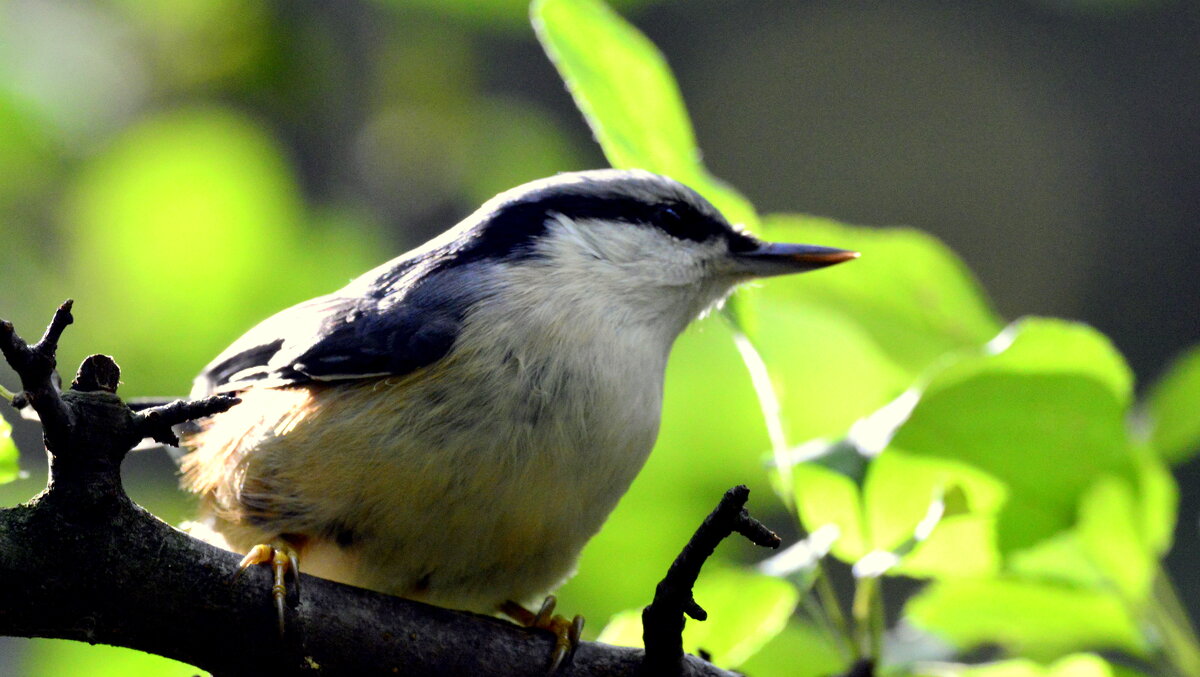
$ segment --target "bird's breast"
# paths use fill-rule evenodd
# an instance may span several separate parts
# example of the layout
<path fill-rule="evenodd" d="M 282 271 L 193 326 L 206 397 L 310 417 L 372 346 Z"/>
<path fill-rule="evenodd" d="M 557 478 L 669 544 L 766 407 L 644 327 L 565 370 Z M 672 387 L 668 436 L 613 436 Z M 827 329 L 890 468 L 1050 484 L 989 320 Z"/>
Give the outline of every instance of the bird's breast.
<path fill-rule="evenodd" d="M 581 321 L 538 327 L 526 318 L 498 316 L 464 330 L 450 353 L 435 364 L 405 376 L 294 391 L 302 406 L 288 400 L 287 391 L 263 391 L 254 411 L 265 412 L 251 434 L 232 425 L 226 433 L 219 416 L 206 443 L 217 447 L 224 434 L 233 452 L 222 476 L 235 509 L 260 532 L 239 543 L 227 529 L 226 536 L 235 548 L 263 534 L 293 533 L 310 536 L 324 549 L 313 574 L 452 607 L 488 612 L 507 599 L 527 601 L 554 588 L 569 575 L 582 547 L 596 533 L 645 462 L 658 432 L 667 345 L 653 335 L 603 330 Z"/>

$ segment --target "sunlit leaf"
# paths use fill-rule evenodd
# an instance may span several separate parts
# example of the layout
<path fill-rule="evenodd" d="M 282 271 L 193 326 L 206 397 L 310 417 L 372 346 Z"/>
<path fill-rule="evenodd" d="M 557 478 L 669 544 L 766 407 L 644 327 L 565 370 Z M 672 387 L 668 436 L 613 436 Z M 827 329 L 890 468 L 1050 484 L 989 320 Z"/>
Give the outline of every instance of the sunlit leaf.
<path fill-rule="evenodd" d="M 1074 650 L 1089 648 L 1113 648 L 1141 656 L 1146 650 L 1138 625 L 1117 596 L 1104 592 L 1051 583 L 1000 579 L 936 581 L 906 605 L 907 617 L 920 627 L 964 649 L 994 643 L 1033 658 L 1053 658 Z"/>
<path fill-rule="evenodd" d="M 1105 573 L 1089 555 L 1077 529 L 1063 531 L 1032 546 L 1010 553 L 1006 561 L 1006 570 L 1016 576 L 1031 580 L 1042 580 L 1106 593 L 1111 591 L 1111 586 Z"/>
<path fill-rule="evenodd" d="M 872 549 L 864 525 L 860 488 L 855 479 L 842 473 L 816 463 L 805 462 L 792 467 L 792 477 L 794 485 L 794 502 L 805 528 L 812 532 L 831 524 L 839 530 L 837 540 L 833 542 L 832 552 L 843 561 L 855 562 Z"/>
<path fill-rule="evenodd" d="M 998 536 L 1002 552 L 1030 545 L 1074 524 L 1077 500 L 1098 477 L 1113 472 L 1133 474 L 1132 448 L 1125 425 L 1132 380 L 1128 367 L 1106 338 L 1084 325 L 1052 320 L 1030 319 L 1015 323 L 977 355 L 964 357 L 931 375 L 911 415 L 896 432 L 891 444 L 909 453 L 965 461 L 1005 483 L 1011 492 L 998 521 Z"/>
<path fill-rule="evenodd" d="M 758 222 L 753 208 L 744 197 L 706 172 L 680 91 L 662 53 L 642 34 L 599 0 L 536 0 L 531 11 L 535 30 L 546 52 L 559 71 L 612 166 L 619 168 L 640 168 L 673 177 L 702 193 L 733 222 L 753 226 Z"/>
<path fill-rule="evenodd" d="M 944 518 L 933 531 L 929 538 L 917 544 L 909 554 L 901 560 L 892 573 L 918 578 L 947 578 L 989 575 L 999 570 L 1001 565 L 1001 558 L 996 541 L 996 515 L 971 513 L 952 517 Z"/>
<path fill-rule="evenodd" d="M 1008 562 L 1008 571 L 1026 578 L 1053 581 L 1078 587 L 1111 592 L 1136 608 L 1146 602 L 1157 566 L 1157 558 L 1163 553 L 1174 525 L 1175 486 L 1168 473 L 1160 473 L 1162 467 L 1139 466 L 1136 485 L 1128 479 L 1113 475 L 1101 476 L 1081 497 L 1078 509 L 1078 520 L 1075 527 L 1012 554 Z"/>
<path fill-rule="evenodd" d="M 1161 556 L 1170 550 L 1177 520 L 1179 499 L 1179 488 L 1170 470 L 1164 462 L 1147 453 L 1138 455 L 1137 464 L 1137 485 L 1140 533 L 1151 552 Z"/>
<path fill-rule="evenodd" d="M 738 667 L 782 631 L 798 602 L 799 596 L 794 586 L 780 579 L 743 570 L 709 568 L 703 572 L 693 591 L 693 596 L 709 615 L 704 622 L 688 619 L 682 638 L 686 651 L 695 654 L 706 650 L 714 664 L 730 668 Z M 641 610 L 637 609 L 618 613 L 600 634 L 598 641 L 624 646 L 642 647 Z"/>
<path fill-rule="evenodd" d="M 25 655 L 23 669 L 19 670 L 19 674 L 36 675 L 71 675 L 79 677 L 127 677 L 143 675 L 158 677 L 189 677 L 206 673 L 186 664 L 159 656 L 131 649 L 102 645 L 94 645 L 62 640 L 35 639 L 28 641 L 29 652 Z"/>
<path fill-rule="evenodd" d="M 1101 657 L 1091 654 L 1074 654 L 1063 658 L 1049 665 L 1043 665 L 1027 659 L 1016 659 L 972 666 L 939 670 L 939 674 L 948 677 L 1119 677 L 1131 677 L 1135 673 L 1119 671 Z"/>
<path fill-rule="evenodd" d="M 11 481 L 17 477 L 19 472 L 18 463 L 18 451 L 11 438 L 11 427 L 6 420 L 0 417 L 0 483 L 5 483 Z"/>
<path fill-rule="evenodd" d="M 819 437 L 840 438 L 856 420 L 885 405 L 911 384 L 915 376 L 892 361 L 881 346 L 853 319 L 834 311 L 800 302 L 761 304 L 751 301 L 738 308 L 753 307 L 753 312 L 762 319 L 749 335 L 766 365 L 779 400 L 787 442 L 796 443 Z M 778 279 L 765 282 L 765 286 L 785 282 Z M 812 275 L 836 274 L 831 271 Z M 751 294 L 760 290 L 746 289 Z"/>
<path fill-rule="evenodd" d="M 1115 471 L 1133 479 L 1135 462 L 1124 424 L 1133 380 L 1121 357 L 1101 335 L 1081 325 L 1049 320 L 1027 320 L 1014 325 L 980 351 L 966 352 L 928 373 L 924 383 L 851 427 L 850 440 L 867 451 L 887 448 L 868 467 L 862 493 L 866 537 L 870 549 L 902 556 L 892 563 L 910 575 L 964 576 L 996 570 L 1002 553 L 1028 547 L 1075 524 L 1076 504 L 1095 479 Z M 965 513 L 945 520 L 929 537 L 930 542 L 914 545 L 910 559 L 903 557 L 935 494 L 957 486 L 966 502 Z M 833 523 L 831 511 L 846 512 L 846 500 L 827 501 L 808 507 Z M 1157 534 L 1168 514 L 1156 497 Z M 817 496 L 830 493 L 832 485 L 814 490 Z M 845 544 L 835 554 L 846 555 Z"/>
<path fill-rule="evenodd" d="M 932 458 L 910 454 L 898 449 L 889 449 L 872 461 L 864 486 L 864 507 L 869 531 L 875 548 L 895 552 L 914 538 L 929 516 L 931 502 L 950 494 L 951 504 L 928 534 L 910 547 L 915 563 L 905 560 L 900 570 L 911 575 L 977 575 L 994 570 L 998 563 L 993 520 L 1007 498 L 1007 489 L 1003 483 L 979 469 L 954 459 Z"/>
<path fill-rule="evenodd" d="M 599 634 L 596 641 L 617 646 L 636 647 L 643 647 L 641 613 L 642 609 L 627 609 L 612 616 Z"/>
<path fill-rule="evenodd" d="M 848 226 L 827 220 L 793 215 L 771 215 L 763 222 L 762 235 L 769 240 L 837 246 L 861 251 L 863 258 L 823 271 L 769 280 L 738 292 L 738 317 L 768 366 L 782 406 L 782 414 L 790 442 L 821 436 L 841 437 L 852 423 L 887 404 L 912 385 L 921 373 L 948 353 L 978 347 L 1000 332 L 1000 325 L 981 290 L 958 258 L 936 239 L 911 229 L 872 229 Z"/>
<path fill-rule="evenodd" d="M 995 336 L 1002 326 L 977 282 L 959 258 L 937 239 L 914 229 L 853 227 L 825 219 L 795 215 L 773 214 L 763 218 L 762 235 L 768 240 L 809 243 L 851 249 L 861 252 L 862 258 L 826 271 L 772 280 L 751 291 L 764 309 L 747 325 L 757 332 L 772 322 L 772 304 L 779 301 L 798 302 L 847 316 L 864 329 L 886 355 L 912 375 L 918 373 L 947 352 L 980 345 Z"/>
<path fill-rule="evenodd" d="M 968 536 L 973 534 L 963 531 L 962 527 L 968 524 L 982 526 L 978 535 L 986 539 L 993 533 L 991 520 L 978 520 L 972 523 L 954 520 L 970 513 L 966 494 L 961 485 L 939 483 L 932 488 L 925 513 L 915 525 L 908 536 L 896 544 L 880 550 L 879 543 L 886 542 L 872 527 L 869 531 L 876 549 L 853 564 L 852 573 L 856 578 L 873 578 L 897 571 L 903 562 L 919 547 L 923 544 L 946 523 L 959 528 L 954 535 L 967 552 L 966 563 L 961 558 L 951 557 L 954 563 L 949 568 L 948 575 L 978 575 L 986 568 L 979 566 L 980 554 L 992 555 L 995 550 L 988 541 L 972 540 Z M 872 463 L 872 474 L 881 473 L 880 463 Z M 994 557 L 987 564 L 994 562 Z"/>
<path fill-rule="evenodd" d="M 756 677 L 827 677 L 841 673 L 846 667 L 831 638 L 816 627 L 795 621 L 786 626 L 783 631 L 753 656 L 741 665 L 739 669 L 746 674 Z"/>
<path fill-rule="evenodd" d="M 1067 375 L 1088 378 L 1103 386 L 1117 403 L 1127 407 L 1132 397 L 1133 374 L 1123 357 L 1103 334 L 1084 324 L 1065 320 L 1032 317 L 1019 320 L 1006 327 L 1003 333 L 990 342 L 982 355 L 957 361 L 938 373 L 925 390 L 926 395 L 939 389 L 951 387 L 963 381 L 985 373 L 1000 372 L 1022 375 Z"/>
<path fill-rule="evenodd" d="M 1090 559 L 1104 573 L 1105 577 L 1126 599 L 1136 603 L 1146 601 L 1157 566 L 1157 557 L 1141 536 L 1135 494 L 1128 482 L 1120 477 L 1106 476 L 1101 478 L 1084 494 L 1080 503 L 1078 528 L 1082 543 Z"/>
<path fill-rule="evenodd" d="M 374 0 L 374 3 L 383 7 L 392 7 L 408 15 L 416 7 L 428 12 L 440 22 L 455 21 L 479 31 L 500 32 L 524 32 L 528 31 L 529 5 L 528 0 Z M 652 0 L 609 0 L 610 5 L 620 8 L 628 8 L 649 3 Z"/>
<path fill-rule="evenodd" d="M 1150 436 L 1153 444 L 1163 457 L 1173 463 L 1182 462 L 1200 450 L 1200 345 L 1193 348 L 1176 360 L 1163 377 L 1152 387 L 1148 396 L 1144 415 L 1150 426 Z"/>

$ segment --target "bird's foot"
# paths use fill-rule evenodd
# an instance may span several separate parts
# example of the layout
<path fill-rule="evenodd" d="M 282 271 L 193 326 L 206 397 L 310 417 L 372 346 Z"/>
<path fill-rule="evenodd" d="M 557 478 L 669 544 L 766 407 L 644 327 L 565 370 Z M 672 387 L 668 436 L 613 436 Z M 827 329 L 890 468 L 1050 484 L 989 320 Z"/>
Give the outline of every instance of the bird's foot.
<path fill-rule="evenodd" d="M 578 645 L 584 625 L 584 617 L 578 614 L 571 620 L 553 613 L 557 602 L 555 595 L 548 595 L 537 613 L 532 612 L 515 602 L 507 601 L 501 607 L 501 611 L 522 625 L 550 631 L 556 638 L 555 647 L 551 657 L 550 674 L 556 673 L 568 660 Z"/>
<path fill-rule="evenodd" d="M 234 578 L 235 582 L 250 566 L 261 565 L 268 565 L 272 567 L 273 576 L 272 595 L 277 613 L 279 634 L 283 638 L 285 630 L 285 613 L 287 593 L 286 579 L 287 573 L 291 571 L 295 592 L 299 594 L 299 559 L 297 553 L 289 544 L 280 541 L 273 544 L 259 544 L 252 547 L 242 559 Z"/>

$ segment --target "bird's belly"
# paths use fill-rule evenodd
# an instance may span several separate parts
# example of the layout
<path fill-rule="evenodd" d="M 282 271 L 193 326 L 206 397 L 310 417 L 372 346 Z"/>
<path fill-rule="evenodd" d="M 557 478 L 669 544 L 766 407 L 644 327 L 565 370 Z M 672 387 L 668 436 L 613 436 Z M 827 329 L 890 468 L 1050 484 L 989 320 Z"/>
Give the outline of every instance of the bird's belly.
<path fill-rule="evenodd" d="M 371 561 L 359 564 L 359 584 L 445 606 L 490 612 L 507 599 L 524 603 L 553 589 L 573 572 L 579 552 L 601 526 L 642 465 L 654 440 L 656 422 L 601 445 L 590 444 L 585 435 L 549 434 L 533 435 L 548 443 L 530 446 L 527 435 L 497 435 L 491 444 L 479 445 L 475 433 L 456 436 L 438 449 L 439 469 L 433 473 L 425 463 L 420 471 L 396 468 L 397 487 L 362 520 L 366 532 L 355 554 Z"/>
<path fill-rule="evenodd" d="M 386 514 L 362 524 L 374 533 L 365 534 L 360 547 L 346 548 L 346 554 L 356 559 L 357 574 L 348 582 L 441 605 L 489 613 L 506 600 L 526 602 L 553 589 L 572 573 L 579 553 L 603 523 L 618 497 L 567 492 L 559 479 L 550 474 L 518 484 L 500 482 L 491 489 L 447 491 L 429 500 L 397 501 Z M 410 497 L 417 498 L 420 487 L 411 487 Z"/>
<path fill-rule="evenodd" d="M 251 531 L 228 528 L 225 534 L 234 549 L 244 549 L 265 537 L 296 533 L 305 538 L 301 566 L 308 573 L 448 607 L 491 613 L 504 601 L 528 602 L 554 588 L 572 573 L 580 550 L 599 529 L 646 459 L 657 433 L 660 391 L 653 387 L 618 398 L 592 398 L 586 407 L 529 409 L 528 400 L 513 396 L 447 404 L 446 410 L 429 412 L 437 393 L 399 383 L 408 389 L 405 398 L 388 398 L 369 391 L 329 394 L 306 418 L 293 422 L 286 432 L 261 441 L 247 459 L 244 503 L 256 505 L 255 485 L 268 506 Z M 388 426 L 368 426 L 367 419 L 390 421 Z M 362 429 L 376 429 L 376 435 L 364 439 Z M 420 406 L 403 406 L 423 396 Z"/>

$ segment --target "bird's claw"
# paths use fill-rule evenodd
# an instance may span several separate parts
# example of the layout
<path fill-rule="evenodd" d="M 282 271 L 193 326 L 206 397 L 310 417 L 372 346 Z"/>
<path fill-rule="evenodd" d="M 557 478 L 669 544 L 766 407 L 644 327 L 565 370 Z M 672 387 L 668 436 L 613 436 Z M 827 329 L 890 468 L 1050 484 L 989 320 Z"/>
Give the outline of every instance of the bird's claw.
<path fill-rule="evenodd" d="M 299 594 L 299 562 L 298 555 L 288 544 L 259 544 L 252 547 L 242 559 L 234 576 L 235 582 L 250 566 L 261 565 L 271 565 L 273 575 L 272 596 L 277 614 L 279 635 L 283 638 L 285 631 L 285 616 L 287 593 L 286 579 L 288 571 L 291 571 L 295 593 Z"/>
<path fill-rule="evenodd" d="M 570 622 L 564 616 L 553 616 L 551 620 L 551 627 L 547 628 L 555 634 L 556 639 L 555 648 L 552 654 L 550 673 L 555 675 L 561 667 L 566 664 L 568 660 L 573 654 L 579 643 L 584 625 L 584 617 L 576 614 Z"/>
<path fill-rule="evenodd" d="M 571 621 L 562 616 L 554 614 L 557 601 L 555 595 L 548 595 L 536 614 L 513 602 L 506 603 L 502 608 L 503 612 L 525 626 L 549 631 L 555 635 L 555 646 L 551 656 L 549 674 L 556 674 L 569 660 L 579 643 L 584 625 L 584 617 L 577 614 Z"/>

